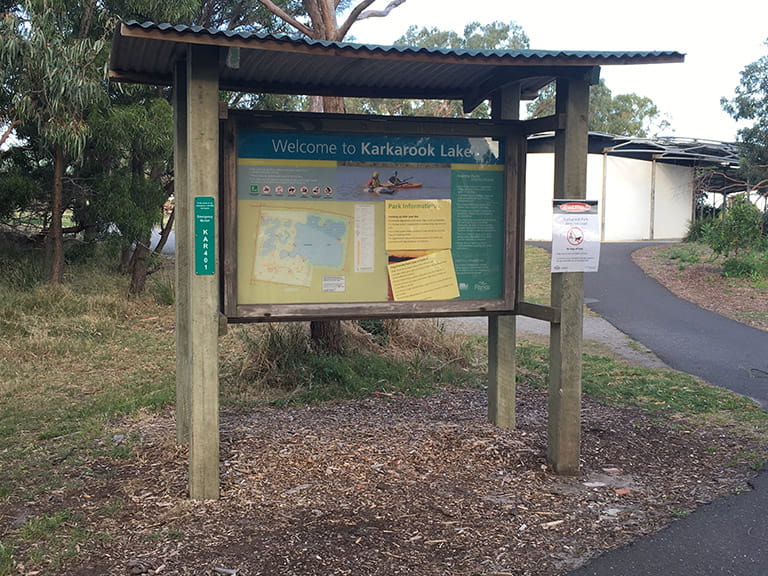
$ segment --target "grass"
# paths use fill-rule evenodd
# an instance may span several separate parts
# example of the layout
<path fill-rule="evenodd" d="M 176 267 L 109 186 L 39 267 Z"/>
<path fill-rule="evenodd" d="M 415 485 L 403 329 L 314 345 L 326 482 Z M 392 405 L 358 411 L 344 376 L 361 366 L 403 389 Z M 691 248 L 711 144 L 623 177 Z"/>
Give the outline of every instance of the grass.
<path fill-rule="evenodd" d="M 551 301 L 550 298 L 551 278 L 550 267 L 550 255 L 548 251 L 542 248 L 531 246 L 525 246 L 525 291 L 524 296 L 526 301 L 544 305 L 549 305 Z"/>
<path fill-rule="evenodd" d="M 673 371 L 629 366 L 605 357 L 585 354 L 582 369 L 582 388 L 585 395 L 610 405 L 635 406 L 647 411 L 676 419 L 685 418 L 686 426 L 713 425 L 728 427 L 745 435 L 759 438 L 764 442 L 768 440 L 768 412 L 763 411 L 756 402 L 730 391 L 707 384 L 690 375 Z M 540 390 L 547 388 L 549 350 L 546 346 L 526 345 L 517 348 L 520 372 L 525 383 Z M 752 459 L 762 463 L 765 455 Z"/>
<path fill-rule="evenodd" d="M 96 458 L 124 461 L 138 458 L 132 447 L 135 438 L 121 436 L 121 419 L 136 414 L 162 411 L 173 404 L 175 389 L 175 359 L 173 285 L 167 276 L 159 276 L 144 298 L 126 299 L 128 280 L 111 272 L 111 260 L 79 260 L 69 266 L 64 287 L 52 288 L 41 282 L 41 269 L 30 254 L 15 254 L 13 258 L 1 258 L 0 283 L 0 504 L 17 510 L 30 502 L 44 502 L 21 527 L 0 529 L 0 576 L 18 573 L 16 564 L 47 566 L 54 575 L 57 564 L 76 552 L 79 541 L 96 536 L 71 509 L 47 503 L 46 494 L 57 493 L 79 497 L 90 490 L 109 469 L 88 466 Z M 221 403 L 236 408 L 264 405 L 319 403 L 379 394 L 427 394 L 442 386 L 482 386 L 486 378 L 485 339 L 449 334 L 438 320 L 374 321 L 347 326 L 352 352 L 342 357 L 313 353 L 305 324 L 232 326 L 220 343 Z M 686 417 L 686 426 L 705 421 L 738 425 L 754 434 L 768 436 L 768 416 L 749 401 L 680 373 L 631 367 L 598 355 L 586 355 L 583 370 L 584 393 L 610 404 L 632 404 L 659 414 Z M 526 299 L 544 304 L 549 303 L 549 258 L 546 251 L 528 247 Z M 528 344 L 517 347 L 522 384 L 542 388 L 547 387 L 547 347 Z M 99 513 L 106 518 L 120 513 L 125 503 L 115 499 Z M 765 457 L 757 453 L 733 456 L 758 467 Z M 112 439 L 119 435 L 123 441 L 116 446 Z"/>
<path fill-rule="evenodd" d="M 225 390 L 223 402 L 240 407 L 267 402 L 274 404 L 313 404 L 333 400 L 357 398 L 379 393 L 425 395 L 444 385 L 480 386 L 483 382 L 484 345 L 479 339 L 457 336 L 446 332 L 439 320 L 389 320 L 382 322 L 369 321 L 359 324 L 345 324 L 346 337 L 353 352 L 340 357 L 313 351 L 307 324 L 236 326 L 225 347 L 228 351 L 221 364 L 222 383 Z"/>
<path fill-rule="evenodd" d="M 716 257 L 708 247 L 701 243 L 695 242 L 677 244 L 661 253 L 660 255 L 676 262 L 679 270 L 684 270 L 690 265 L 694 265 L 706 260 L 712 260 Z"/>

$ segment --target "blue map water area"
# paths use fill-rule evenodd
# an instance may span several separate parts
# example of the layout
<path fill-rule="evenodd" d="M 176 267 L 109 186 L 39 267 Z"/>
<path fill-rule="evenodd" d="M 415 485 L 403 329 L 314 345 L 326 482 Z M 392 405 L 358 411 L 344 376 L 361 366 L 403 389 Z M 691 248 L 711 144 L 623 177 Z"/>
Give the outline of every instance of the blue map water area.
<path fill-rule="evenodd" d="M 313 265 L 325 267 L 340 268 L 344 266 L 344 246 L 343 241 L 347 231 L 347 226 L 343 221 L 330 219 L 314 215 L 309 215 L 306 224 L 296 223 L 295 230 L 294 248 L 292 252 L 281 254 L 282 257 L 302 256 Z"/>

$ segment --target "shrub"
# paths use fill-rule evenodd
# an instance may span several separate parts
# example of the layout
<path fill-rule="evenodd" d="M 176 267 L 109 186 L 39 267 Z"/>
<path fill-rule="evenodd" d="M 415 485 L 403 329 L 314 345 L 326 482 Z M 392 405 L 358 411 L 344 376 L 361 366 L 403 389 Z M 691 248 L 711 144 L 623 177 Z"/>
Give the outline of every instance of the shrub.
<path fill-rule="evenodd" d="M 683 240 L 685 242 L 697 242 L 705 239 L 705 235 L 707 228 L 714 220 L 713 216 L 706 216 L 706 217 L 689 222 L 687 233 Z"/>
<path fill-rule="evenodd" d="M 738 255 L 742 251 L 748 251 L 758 246 L 761 240 L 761 212 L 744 196 L 738 196 L 733 201 L 730 208 L 720 218 L 705 225 L 704 232 L 705 240 L 716 254 L 728 257 L 732 254 Z"/>
<path fill-rule="evenodd" d="M 755 280 L 768 277 L 768 252 L 755 250 L 749 253 L 734 257 L 729 258 L 724 261 L 722 271 L 723 276 L 731 278 L 751 278 Z"/>

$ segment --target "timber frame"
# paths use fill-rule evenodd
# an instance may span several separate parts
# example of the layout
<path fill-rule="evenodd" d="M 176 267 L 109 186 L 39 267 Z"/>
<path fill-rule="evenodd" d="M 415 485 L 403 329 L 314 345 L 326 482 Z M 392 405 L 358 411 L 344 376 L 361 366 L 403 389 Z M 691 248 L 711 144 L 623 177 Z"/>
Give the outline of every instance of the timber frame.
<path fill-rule="evenodd" d="M 461 137 L 489 137 L 504 143 L 503 150 L 522 151 L 531 128 L 539 130 L 542 123 L 511 120 L 487 120 L 479 121 L 448 119 L 311 114 L 307 113 L 276 113 L 228 111 L 222 121 L 221 184 L 223 287 L 223 312 L 230 322 L 299 321 L 322 319 L 355 319 L 359 318 L 469 316 L 518 313 L 522 288 L 513 272 L 519 269 L 518 262 L 524 248 L 519 200 L 524 194 L 524 181 L 520 177 L 506 179 L 504 194 L 505 205 L 503 240 L 504 291 L 501 298 L 464 300 L 297 304 L 240 304 L 237 294 L 236 272 L 237 258 L 236 154 L 233 148 L 239 126 L 267 126 L 271 129 L 287 129 L 301 135 L 297 128 L 310 126 L 313 132 L 330 133 L 397 135 L 406 134 Z M 514 154 L 504 158 L 506 174 L 522 174 L 514 168 L 526 160 Z M 533 304 L 525 305 L 529 309 L 546 310 Z"/>
<path fill-rule="evenodd" d="M 579 471 L 583 287 L 583 273 L 552 273 L 551 307 L 525 303 L 523 261 L 526 136 L 540 132 L 555 131 L 555 171 L 554 198 L 581 199 L 586 196 L 587 125 L 589 86 L 597 82 L 600 65 L 681 62 L 684 56 L 675 52 L 454 51 L 399 47 L 369 46 L 230 32 L 167 24 L 127 22 L 117 27 L 111 54 L 110 75 L 113 81 L 173 86 L 175 134 L 176 260 L 177 281 L 176 372 L 176 414 L 177 442 L 189 442 L 189 495 L 195 499 L 219 498 L 219 418 L 218 339 L 224 313 L 240 319 L 264 313 L 236 307 L 236 298 L 221 280 L 233 271 L 233 254 L 229 232 L 233 223 L 231 165 L 220 170 L 220 156 L 230 162 L 233 125 L 220 110 L 219 91 L 373 97 L 461 99 L 467 112 L 488 98 L 492 104 L 492 120 L 478 121 L 420 118 L 416 120 L 388 119 L 385 130 L 413 129 L 439 133 L 470 132 L 504 139 L 506 158 L 506 248 L 504 297 L 500 301 L 474 302 L 475 309 L 419 303 L 395 309 L 337 309 L 339 317 L 480 315 L 489 317 L 488 418 L 499 427 L 515 427 L 516 315 L 533 316 L 550 322 L 549 440 L 547 457 L 556 473 L 575 474 Z M 198 198 L 214 207 L 217 222 L 211 238 L 217 250 L 224 246 L 223 257 L 216 255 L 212 273 L 200 274 L 196 267 L 195 225 Z M 556 110 L 554 116 L 523 122 L 519 121 L 520 102 L 554 80 L 556 87 Z M 312 116 L 322 127 L 364 130 L 374 117 Z M 310 307 L 301 312 L 281 310 L 282 319 L 314 318 L 318 312 Z M 262 119 L 279 122 L 284 116 L 262 112 Z"/>

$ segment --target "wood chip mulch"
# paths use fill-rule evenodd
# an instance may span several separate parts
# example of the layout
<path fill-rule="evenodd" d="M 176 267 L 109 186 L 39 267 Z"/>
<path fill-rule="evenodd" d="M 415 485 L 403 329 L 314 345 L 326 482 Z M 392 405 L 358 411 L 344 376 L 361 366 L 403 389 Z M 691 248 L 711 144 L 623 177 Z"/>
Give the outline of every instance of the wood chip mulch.
<path fill-rule="evenodd" d="M 762 449 L 728 430 L 688 428 L 684 422 L 662 418 L 631 408 L 615 408 L 584 400 L 582 415 L 582 471 L 575 477 L 557 476 L 546 466 L 546 394 L 521 388 L 518 393 L 518 429 L 505 431 L 487 423 L 485 391 L 448 389 L 428 398 L 382 397 L 304 408 L 274 408 L 222 413 L 221 500 L 197 502 L 186 499 L 186 450 L 176 445 L 172 415 L 150 416 L 126 424 L 121 432 L 138 458 L 92 461 L 93 491 L 61 502 L 47 502 L 48 507 L 67 506 L 100 536 L 89 539 L 57 574 L 292 575 L 559 575 L 605 550 L 637 540 L 716 498 L 747 489 L 754 470 L 733 455 Z"/>

